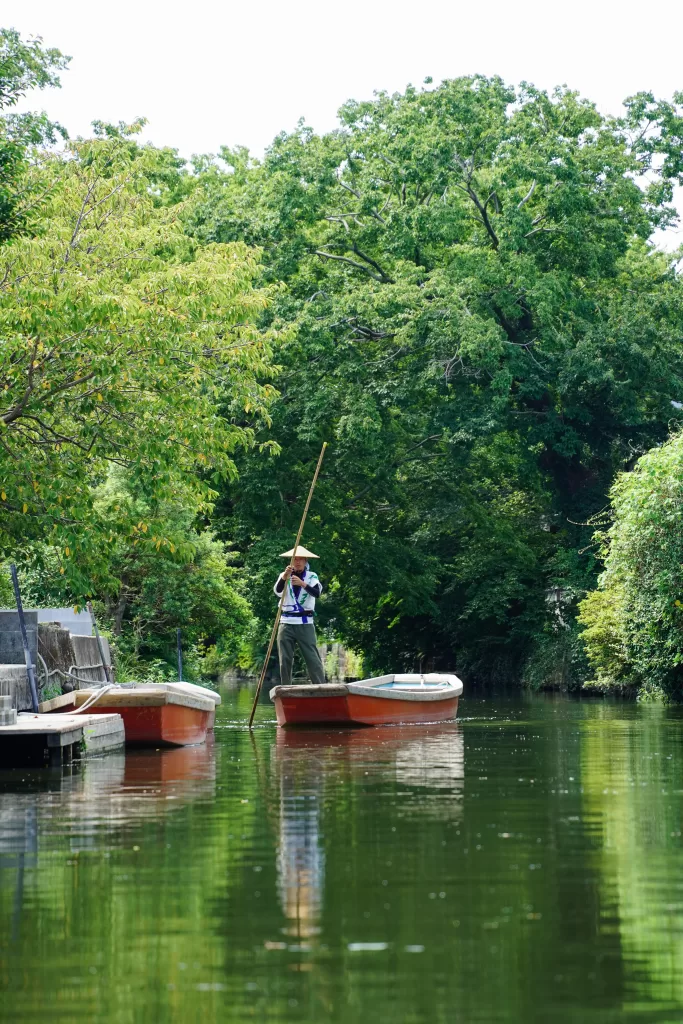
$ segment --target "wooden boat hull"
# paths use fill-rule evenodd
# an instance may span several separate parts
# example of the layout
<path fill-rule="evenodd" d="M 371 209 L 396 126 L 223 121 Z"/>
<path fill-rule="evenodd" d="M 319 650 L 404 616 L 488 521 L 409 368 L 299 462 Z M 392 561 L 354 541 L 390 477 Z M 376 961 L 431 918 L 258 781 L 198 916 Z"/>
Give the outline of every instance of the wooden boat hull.
<path fill-rule="evenodd" d="M 292 725 L 327 725 L 370 726 L 409 723 L 418 724 L 450 721 L 456 718 L 459 696 L 450 696 L 439 701 L 421 702 L 414 700 L 393 699 L 348 693 L 318 697 L 275 695 L 274 701 L 278 725 L 282 727 Z"/>
<path fill-rule="evenodd" d="M 180 746 L 202 743 L 206 740 L 207 731 L 212 727 L 215 714 L 214 710 L 202 710 L 171 703 L 154 706 L 128 706 L 117 704 L 114 709 L 103 703 L 94 705 L 89 713 L 95 714 L 118 713 L 123 719 L 127 746 Z"/>
<path fill-rule="evenodd" d="M 204 743 L 209 730 L 214 728 L 216 702 L 221 699 L 202 688 L 184 684 L 143 685 L 135 687 L 114 687 L 102 690 L 102 695 L 86 709 L 89 714 L 119 714 L 123 720 L 126 746 L 168 747 Z M 51 714 L 81 707 L 99 691 L 83 689 L 62 695 L 40 705 L 40 712 Z"/>

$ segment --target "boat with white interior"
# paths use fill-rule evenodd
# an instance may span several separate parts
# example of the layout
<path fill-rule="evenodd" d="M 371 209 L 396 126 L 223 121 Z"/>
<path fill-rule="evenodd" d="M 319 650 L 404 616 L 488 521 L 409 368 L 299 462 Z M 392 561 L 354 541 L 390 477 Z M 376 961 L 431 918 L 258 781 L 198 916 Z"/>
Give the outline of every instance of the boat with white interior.
<path fill-rule="evenodd" d="M 449 673 L 396 673 L 340 684 L 274 686 L 269 695 L 274 702 L 279 726 L 300 725 L 376 725 L 406 723 L 433 723 L 456 719 L 459 698 L 463 691 L 463 684 L 456 675 Z"/>

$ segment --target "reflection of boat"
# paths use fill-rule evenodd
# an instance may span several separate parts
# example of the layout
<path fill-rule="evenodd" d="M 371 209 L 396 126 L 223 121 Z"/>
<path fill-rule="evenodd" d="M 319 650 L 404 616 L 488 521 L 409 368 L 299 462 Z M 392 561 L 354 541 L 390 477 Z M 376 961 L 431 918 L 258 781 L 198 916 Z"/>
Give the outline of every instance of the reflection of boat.
<path fill-rule="evenodd" d="M 336 771 L 347 771 L 365 777 L 369 773 L 393 771 L 395 779 L 402 787 L 398 817 L 411 817 L 416 814 L 451 820 L 461 815 L 464 784 L 464 736 L 457 721 L 429 726 L 405 726 L 400 729 L 386 728 L 355 730 L 278 730 L 276 740 L 277 759 L 294 759 L 300 773 L 304 764 L 309 763 L 317 773 L 333 780 Z"/>
<path fill-rule="evenodd" d="M 457 727 L 451 731 L 431 730 L 426 736 L 424 732 L 396 751 L 396 779 L 409 785 L 441 790 L 451 789 L 456 784 L 458 789 L 464 777 L 464 741 L 462 731 Z"/>
<path fill-rule="evenodd" d="M 325 859 L 323 815 L 326 789 L 334 789 L 351 775 L 365 785 L 371 775 L 394 777 L 400 789 L 400 799 L 392 812 L 397 818 L 457 821 L 461 816 L 464 781 L 464 738 L 460 726 L 454 722 L 430 726 L 407 726 L 403 728 L 300 730 L 278 730 L 273 751 L 279 795 L 277 875 L 280 904 L 289 924 L 285 933 L 305 940 L 319 934 L 324 899 Z"/>
<path fill-rule="evenodd" d="M 126 754 L 124 781 L 125 785 L 158 783 L 164 784 L 180 782 L 206 781 L 215 779 L 215 754 L 212 740 L 207 744 L 181 747 L 160 751 L 142 750 Z"/>
<path fill-rule="evenodd" d="M 189 683 L 177 683 L 102 687 L 100 697 L 97 689 L 79 689 L 47 702 L 39 708 L 48 713 L 64 712 L 81 707 L 86 701 L 95 700 L 87 708 L 89 714 L 118 713 L 123 719 L 127 745 L 179 746 L 204 742 L 208 730 L 213 728 L 216 705 L 220 703 L 221 697 L 209 689 Z"/>
<path fill-rule="evenodd" d="M 98 848 L 120 837 L 122 825 L 165 817 L 170 812 L 199 799 L 212 799 L 215 795 L 215 751 L 213 742 L 201 745 L 156 751 L 148 750 L 115 753 L 83 761 L 68 774 L 22 773 L 21 787 L 17 785 L 16 773 L 0 773 L 0 866 L 6 853 L 36 853 L 41 842 L 52 834 L 68 829 L 71 850 Z"/>
<path fill-rule="evenodd" d="M 372 725 L 408 723 L 429 723 L 453 720 L 457 714 L 458 701 L 463 689 L 462 682 L 453 674 L 428 673 L 424 674 L 391 674 L 347 684 L 302 685 L 276 686 L 269 693 L 275 705 L 278 725 L 317 725 L 321 724 Z"/>
<path fill-rule="evenodd" d="M 298 764 L 304 762 L 306 751 L 315 759 L 316 768 L 320 768 L 320 758 L 329 753 L 329 763 L 326 768 L 345 762 L 354 770 L 383 769 L 393 764 L 396 780 L 409 786 L 438 790 L 449 790 L 460 796 L 464 778 L 464 736 L 457 721 L 429 726 L 406 726 L 398 730 L 389 728 L 370 730 L 283 730 L 277 732 L 276 747 L 278 758 L 299 758 Z M 343 760 L 339 755 L 339 747 L 344 749 Z"/>

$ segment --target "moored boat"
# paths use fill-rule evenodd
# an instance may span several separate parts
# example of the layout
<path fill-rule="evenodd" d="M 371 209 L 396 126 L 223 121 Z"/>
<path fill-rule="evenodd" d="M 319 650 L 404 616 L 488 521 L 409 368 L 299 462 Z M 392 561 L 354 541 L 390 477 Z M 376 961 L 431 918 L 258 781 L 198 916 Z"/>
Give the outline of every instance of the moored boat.
<path fill-rule="evenodd" d="M 432 723 L 452 720 L 456 717 L 459 697 L 463 690 L 463 683 L 453 674 L 432 673 L 420 674 L 398 673 L 342 684 L 303 685 L 275 686 L 269 693 L 274 703 L 279 726 L 298 725 L 375 725 L 409 723 Z"/>
<path fill-rule="evenodd" d="M 40 705 L 40 711 L 54 713 L 76 710 L 88 702 L 88 714 L 118 713 L 122 717 L 125 729 L 126 745 L 149 746 L 180 746 L 205 742 L 207 731 L 213 728 L 216 705 L 220 703 L 220 696 L 209 689 L 188 683 L 167 683 L 126 686 L 111 685 L 95 689 L 78 689 Z"/>

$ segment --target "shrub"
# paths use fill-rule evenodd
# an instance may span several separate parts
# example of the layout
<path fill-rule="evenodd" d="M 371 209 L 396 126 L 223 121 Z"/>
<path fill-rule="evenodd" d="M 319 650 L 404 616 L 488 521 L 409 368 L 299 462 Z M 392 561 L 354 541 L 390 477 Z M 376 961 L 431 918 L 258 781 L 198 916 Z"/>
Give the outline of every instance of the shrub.
<path fill-rule="evenodd" d="M 675 700 L 683 697 L 683 433 L 677 433 L 665 444 L 648 452 L 640 458 L 633 471 L 619 475 L 612 489 L 613 525 L 602 538 L 605 570 L 599 579 L 599 588 L 587 596 L 580 606 L 580 622 L 584 625 L 583 640 L 589 660 L 596 670 L 598 680 L 614 687 L 638 687 L 644 695 L 660 693 Z"/>

